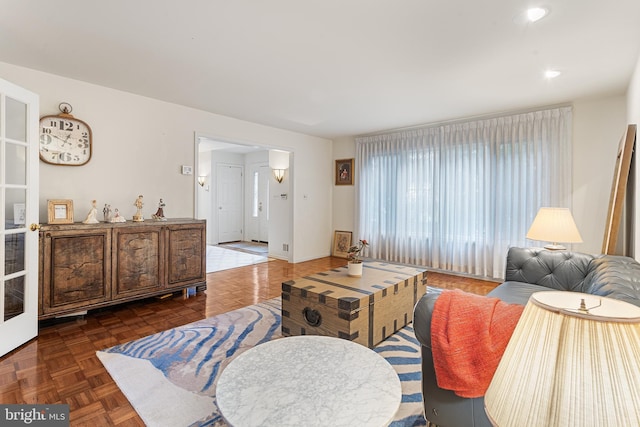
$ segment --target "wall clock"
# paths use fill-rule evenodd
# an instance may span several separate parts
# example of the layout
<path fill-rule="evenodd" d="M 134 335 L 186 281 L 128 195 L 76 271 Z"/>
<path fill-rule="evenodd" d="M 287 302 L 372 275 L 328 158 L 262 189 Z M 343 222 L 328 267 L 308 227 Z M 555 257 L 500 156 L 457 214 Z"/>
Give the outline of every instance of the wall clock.
<path fill-rule="evenodd" d="M 40 142 L 39 147 L 40 159 L 45 162 L 54 165 L 61 165 L 78 166 L 86 164 L 90 160 L 92 153 L 92 134 L 89 125 L 83 121 L 78 119 L 71 115 L 72 107 L 70 104 L 64 102 L 58 105 L 61 113 L 56 115 L 43 116 L 40 120 Z"/>

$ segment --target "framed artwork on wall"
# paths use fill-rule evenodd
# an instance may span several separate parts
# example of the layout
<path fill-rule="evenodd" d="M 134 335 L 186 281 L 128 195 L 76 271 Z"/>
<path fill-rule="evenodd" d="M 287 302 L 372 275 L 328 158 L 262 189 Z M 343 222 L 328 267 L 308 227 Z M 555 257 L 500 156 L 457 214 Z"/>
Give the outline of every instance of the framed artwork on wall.
<path fill-rule="evenodd" d="M 341 159 L 335 161 L 335 185 L 353 185 L 354 159 Z"/>
<path fill-rule="evenodd" d="M 73 201 L 64 199 L 58 199 L 54 200 L 48 200 L 48 224 L 71 224 L 74 222 L 73 209 Z"/>
<path fill-rule="evenodd" d="M 334 231 L 334 238 L 332 255 L 336 257 L 347 258 L 347 252 L 351 245 L 352 237 L 352 232 L 348 231 Z"/>

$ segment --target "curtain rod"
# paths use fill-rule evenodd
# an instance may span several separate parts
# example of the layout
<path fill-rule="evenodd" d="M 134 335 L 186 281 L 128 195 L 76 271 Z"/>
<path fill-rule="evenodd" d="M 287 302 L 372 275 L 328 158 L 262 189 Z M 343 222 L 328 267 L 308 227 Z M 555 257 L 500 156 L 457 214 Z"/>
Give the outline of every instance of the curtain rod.
<path fill-rule="evenodd" d="M 507 111 L 478 115 L 465 117 L 465 118 L 450 119 L 437 122 L 409 126 L 390 129 L 371 133 L 358 135 L 353 138 L 357 138 L 384 135 L 403 131 L 423 129 L 449 124 L 455 124 L 480 120 L 484 120 L 501 117 L 523 114 L 550 109 L 568 107 L 572 107 L 573 103 L 562 103 L 543 107 L 534 107 L 526 109 L 511 111 Z"/>

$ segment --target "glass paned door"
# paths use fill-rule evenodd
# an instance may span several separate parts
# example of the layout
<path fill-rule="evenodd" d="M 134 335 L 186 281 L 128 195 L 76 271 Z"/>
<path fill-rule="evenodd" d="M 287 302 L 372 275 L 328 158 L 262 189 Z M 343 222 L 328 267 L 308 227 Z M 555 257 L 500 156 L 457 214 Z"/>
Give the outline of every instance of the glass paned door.
<path fill-rule="evenodd" d="M 0 207 L 0 295 L 0 357 L 37 335 L 37 289 L 38 277 L 37 256 L 38 234 L 35 230 L 38 222 L 38 151 L 37 140 L 38 118 L 38 96 L 9 82 L 0 79 Z"/>

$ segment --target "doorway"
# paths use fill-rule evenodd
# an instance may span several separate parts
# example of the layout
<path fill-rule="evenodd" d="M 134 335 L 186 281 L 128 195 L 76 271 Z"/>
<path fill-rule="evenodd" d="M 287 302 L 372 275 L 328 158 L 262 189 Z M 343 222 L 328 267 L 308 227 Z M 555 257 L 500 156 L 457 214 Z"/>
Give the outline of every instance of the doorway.
<path fill-rule="evenodd" d="M 219 228 L 220 217 L 228 224 L 233 224 L 234 219 L 242 222 L 239 226 L 241 230 L 239 240 L 245 242 L 258 241 L 268 242 L 268 256 L 289 261 L 293 258 L 292 231 L 293 201 L 290 196 L 293 180 L 290 168 L 283 182 L 276 181 L 269 166 L 270 158 L 269 154 L 272 147 L 251 145 L 235 142 L 227 142 L 215 137 L 196 133 L 195 138 L 195 205 L 194 209 L 197 218 L 207 220 L 207 244 L 216 245 L 224 241 L 230 241 L 231 237 L 225 237 Z M 242 201 L 242 213 L 231 219 L 220 215 L 221 207 L 218 203 L 218 170 L 221 165 L 232 165 L 242 168 L 242 188 L 228 184 L 222 192 L 234 187 L 233 195 L 240 194 Z M 290 160 L 294 154 L 290 151 L 283 151 L 289 153 Z M 234 229 L 239 228 L 232 226 L 227 228 Z"/>
<path fill-rule="evenodd" d="M 0 356 L 6 354 L 37 335 L 38 285 L 38 192 L 39 187 L 38 178 L 39 163 L 38 152 L 38 122 L 39 100 L 37 95 L 0 78 L 0 172 L 0 204 L 2 208 L 0 212 L 0 325 Z"/>
<path fill-rule="evenodd" d="M 250 240 L 249 231 L 244 227 L 249 225 L 248 218 L 252 217 L 252 195 L 250 178 L 252 173 L 244 173 L 252 170 L 252 165 L 268 159 L 268 151 L 261 147 L 229 143 L 205 137 L 196 137 L 196 143 L 198 155 L 197 162 L 197 175 L 204 185 L 197 185 L 196 194 L 197 217 L 207 220 L 207 243 L 214 245 L 226 242 Z M 262 210 L 267 211 L 267 202 L 263 201 Z M 268 221 L 263 228 L 268 229 Z"/>

